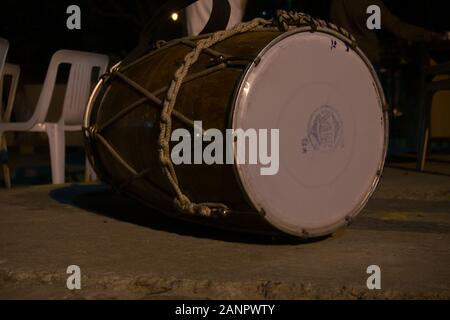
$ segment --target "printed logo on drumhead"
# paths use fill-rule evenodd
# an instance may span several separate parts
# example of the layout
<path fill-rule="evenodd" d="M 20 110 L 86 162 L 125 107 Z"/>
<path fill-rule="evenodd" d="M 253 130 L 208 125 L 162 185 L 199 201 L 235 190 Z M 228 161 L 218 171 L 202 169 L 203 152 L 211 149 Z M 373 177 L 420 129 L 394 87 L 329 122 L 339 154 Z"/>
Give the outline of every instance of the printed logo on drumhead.
<path fill-rule="evenodd" d="M 326 152 L 332 151 L 339 147 L 343 147 L 343 124 L 340 116 L 337 110 L 329 106 L 325 105 L 317 109 L 310 117 L 308 125 L 308 139 L 313 149 L 317 151 Z"/>

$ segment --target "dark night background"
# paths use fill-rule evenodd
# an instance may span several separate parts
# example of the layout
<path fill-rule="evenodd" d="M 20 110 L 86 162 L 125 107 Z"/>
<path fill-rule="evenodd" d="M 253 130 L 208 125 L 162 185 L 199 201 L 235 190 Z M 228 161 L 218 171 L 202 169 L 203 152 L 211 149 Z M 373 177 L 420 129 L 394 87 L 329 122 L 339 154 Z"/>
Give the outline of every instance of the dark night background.
<path fill-rule="evenodd" d="M 136 45 L 139 34 L 143 27 L 150 19 L 155 10 L 160 7 L 164 0 L 74 0 L 36 0 L 32 1 L 4 0 L 0 6 L 0 35 L 10 41 L 9 61 L 21 64 L 25 74 L 27 70 L 32 69 L 38 65 L 42 67 L 41 73 L 45 73 L 46 65 L 53 52 L 62 48 L 84 50 L 105 53 L 121 59 Z M 384 0 L 393 12 L 408 22 L 438 31 L 450 30 L 450 23 L 449 12 L 446 8 L 446 1 L 438 0 L 424 1 Z M 263 11 L 268 16 L 272 16 L 277 8 L 291 8 L 295 10 L 303 11 L 328 20 L 329 0 L 259 0 L 251 1 L 251 5 L 247 10 L 247 19 L 262 15 Z M 160 33 L 160 37 L 168 39 L 181 36 L 183 31 L 182 20 L 176 22 L 170 21 L 169 17 L 162 17 Z M 67 30 L 66 25 L 66 8 L 71 4 L 76 4 L 80 6 L 82 15 L 82 30 Z M 399 45 L 407 46 L 406 42 Z"/>
<path fill-rule="evenodd" d="M 50 58 L 55 51 L 63 48 L 89 51 L 109 54 L 112 63 L 122 59 L 137 43 L 140 32 L 152 15 L 165 1 L 161 0 L 76 0 L 68 1 L 36 0 L 32 1 L 2 0 L 0 6 L 0 37 L 10 40 L 10 49 L 7 61 L 22 65 L 21 81 L 27 83 L 41 83 L 44 79 Z M 417 129 L 409 124 L 416 122 L 416 112 L 414 108 L 417 98 L 407 92 L 416 92 L 416 82 L 410 80 L 416 78 L 419 59 L 420 47 L 416 44 L 406 43 L 380 31 L 384 51 L 383 56 L 383 64 L 387 70 L 383 80 L 388 101 L 401 107 L 405 113 L 405 117 L 393 124 L 394 135 L 408 137 L 410 148 L 414 148 Z M 447 1 L 437 0 L 420 1 L 384 0 L 389 9 L 404 21 L 439 32 L 450 31 L 450 19 Z M 246 15 L 246 19 L 264 15 L 269 18 L 274 15 L 277 8 L 286 8 L 305 12 L 329 21 L 329 0 L 260 0 L 249 2 Z M 183 17 L 176 22 L 169 20 L 169 14 L 165 17 L 161 17 L 161 27 L 158 31 L 158 38 L 169 40 L 183 35 Z M 66 25 L 67 18 L 66 9 L 71 3 L 81 7 L 81 30 L 67 30 Z M 434 55 L 437 60 L 449 60 L 447 56 Z"/>

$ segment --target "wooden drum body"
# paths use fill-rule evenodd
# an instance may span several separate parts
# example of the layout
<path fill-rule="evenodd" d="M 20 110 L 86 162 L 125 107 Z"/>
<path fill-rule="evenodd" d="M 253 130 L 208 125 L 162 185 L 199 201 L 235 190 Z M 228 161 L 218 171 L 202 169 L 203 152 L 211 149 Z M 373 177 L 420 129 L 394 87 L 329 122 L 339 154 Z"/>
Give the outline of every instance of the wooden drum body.
<path fill-rule="evenodd" d="M 315 237 L 329 234 L 351 222 L 362 209 L 375 189 L 383 168 L 387 142 L 387 118 L 384 108 L 384 97 L 376 75 L 365 56 L 341 33 L 328 28 L 312 28 L 308 26 L 284 32 L 272 29 L 244 32 L 231 36 L 204 50 L 189 70 L 177 95 L 172 120 L 172 130 L 186 127 L 194 136 L 191 121 L 202 121 L 203 129 L 216 128 L 223 132 L 227 129 L 279 129 L 279 170 L 276 175 L 264 176 L 260 174 L 261 165 L 241 164 L 190 164 L 173 165 L 180 190 L 193 203 L 220 203 L 227 209 L 213 210 L 206 215 L 182 213 L 174 204 L 175 192 L 161 165 L 160 123 L 162 107 L 175 74 L 201 38 L 187 38 L 170 42 L 128 65 L 118 65 L 99 82 L 91 98 L 85 117 L 86 140 L 91 162 L 100 179 L 162 212 L 222 227 L 260 233 L 276 233 L 280 231 L 299 237 Z"/>

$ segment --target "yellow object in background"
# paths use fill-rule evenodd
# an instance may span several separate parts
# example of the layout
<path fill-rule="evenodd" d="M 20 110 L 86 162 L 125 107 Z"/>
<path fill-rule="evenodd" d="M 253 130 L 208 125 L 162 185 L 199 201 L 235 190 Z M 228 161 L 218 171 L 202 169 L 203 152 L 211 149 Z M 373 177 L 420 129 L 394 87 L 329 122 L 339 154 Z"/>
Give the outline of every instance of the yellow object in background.
<path fill-rule="evenodd" d="M 431 119 L 431 138 L 450 138 L 450 91 L 440 91 L 435 94 L 432 102 Z M 450 79 L 450 76 L 446 75 L 437 76 L 432 80 L 436 81 Z M 433 60 L 431 65 L 437 65 Z"/>

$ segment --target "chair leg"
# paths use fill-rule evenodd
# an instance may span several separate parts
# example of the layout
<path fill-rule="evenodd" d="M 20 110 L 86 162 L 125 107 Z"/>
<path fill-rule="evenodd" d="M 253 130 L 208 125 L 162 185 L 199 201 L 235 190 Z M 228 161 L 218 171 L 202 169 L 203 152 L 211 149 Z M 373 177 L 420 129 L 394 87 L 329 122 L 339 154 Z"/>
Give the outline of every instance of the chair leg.
<path fill-rule="evenodd" d="M 97 178 L 96 174 L 91 165 L 87 157 L 86 156 L 85 165 L 85 182 L 92 182 L 97 180 Z"/>
<path fill-rule="evenodd" d="M 6 137 L 2 134 L 0 134 L 0 156 L 3 152 L 4 154 L 5 160 L 1 159 L 2 163 L 2 168 L 5 186 L 8 189 L 12 188 L 11 187 L 11 180 L 10 171 L 9 167 L 7 163 L 7 155 L 8 149 L 7 151 Z M 0 158 L 2 158 L 1 155 Z"/>
<path fill-rule="evenodd" d="M 433 93 L 426 93 L 424 97 L 423 103 L 419 112 L 420 120 L 419 130 L 418 145 L 418 149 L 416 169 L 421 172 L 424 171 L 425 163 L 428 149 L 428 145 L 430 137 L 431 110 L 432 101 L 433 97 Z"/>
<path fill-rule="evenodd" d="M 5 186 L 7 189 L 11 189 L 12 185 L 11 184 L 11 179 L 9 166 L 6 164 L 2 164 L 2 169 L 4 178 Z"/>
<path fill-rule="evenodd" d="M 50 124 L 52 125 L 48 125 L 47 133 L 49 140 L 50 153 L 52 176 L 52 184 L 61 184 L 65 183 L 65 132 L 59 128 L 59 126 L 55 124 Z"/>
<path fill-rule="evenodd" d="M 420 139 L 420 145 L 418 157 L 417 161 L 417 170 L 421 172 L 424 171 L 428 147 L 430 130 L 429 128 L 426 128 L 422 135 Z"/>

